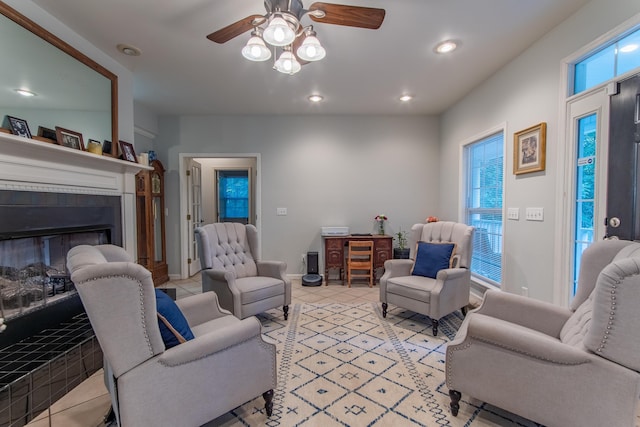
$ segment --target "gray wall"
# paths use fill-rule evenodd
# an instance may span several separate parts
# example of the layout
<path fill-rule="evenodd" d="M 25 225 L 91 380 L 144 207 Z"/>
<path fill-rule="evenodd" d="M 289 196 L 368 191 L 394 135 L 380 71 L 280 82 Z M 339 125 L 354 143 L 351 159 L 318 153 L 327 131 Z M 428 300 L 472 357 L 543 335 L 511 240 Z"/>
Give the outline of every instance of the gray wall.
<path fill-rule="evenodd" d="M 556 208 L 556 190 L 558 171 L 565 166 L 557 164 L 557 148 L 563 142 L 558 128 L 559 118 L 564 112 L 561 102 L 561 61 L 565 58 L 625 21 L 640 11 L 640 3 L 636 0 L 594 0 L 528 49 L 444 114 L 441 119 L 441 164 L 448 166 L 440 171 L 440 202 L 445 216 L 455 216 L 461 206 L 458 193 L 445 191 L 446 188 L 457 187 L 461 173 L 459 168 L 460 148 L 462 143 L 492 127 L 506 122 L 506 140 L 505 207 L 520 207 L 520 221 L 504 220 L 504 257 L 503 289 L 520 294 L 522 287 L 528 287 L 530 296 L 541 300 L 552 301 L 554 297 L 554 276 Z M 513 133 L 543 121 L 547 123 L 546 171 L 516 176 L 513 172 Z M 523 216 L 525 207 L 544 207 L 544 222 L 524 221 Z"/>
<path fill-rule="evenodd" d="M 327 225 L 348 225 L 352 232 L 375 232 L 374 216 L 382 212 L 389 216 L 388 234 L 400 228 L 406 229 L 430 215 L 438 215 L 438 136 L 437 119 L 432 117 L 316 116 L 197 116 L 193 117 L 161 117 L 155 148 L 167 169 L 166 184 L 169 215 L 166 233 L 170 274 L 180 274 L 179 247 L 179 153 L 259 153 L 261 157 L 261 208 L 262 258 L 285 260 L 290 274 L 304 273 L 301 254 L 311 250 L 322 252 L 320 227 Z M 288 216 L 276 216 L 276 207 L 287 207 Z"/>

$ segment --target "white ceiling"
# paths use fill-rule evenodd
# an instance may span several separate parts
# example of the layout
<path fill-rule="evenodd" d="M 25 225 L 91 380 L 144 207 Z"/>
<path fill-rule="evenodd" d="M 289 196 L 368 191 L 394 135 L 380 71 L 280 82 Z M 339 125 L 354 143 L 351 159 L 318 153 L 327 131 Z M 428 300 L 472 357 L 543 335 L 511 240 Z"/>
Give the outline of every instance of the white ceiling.
<path fill-rule="evenodd" d="M 312 24 L 327 51 L 326 59 L 305 65 L 299 73 L 292 76 L 279 73 L 272 69 L 272 61 L 253 63 L 243 58 L 239 52 L 250 36 L 246 33 L 222 45 L 208 41 L 206 35 L 249 15 L 265 13 L 261 0 L 33 0 L 41 7 L 131 70 L 134 76 L 134 99 L 158 114 L 440 114 L 529 46 L 589 1 L 577 0 L 333 0 L 334 3 L 381 8 L 386 9 L 386 17 L 380 29 L 372 30 L 317 23 Z M 461 42 L 460 48 L 448 56 L 434 54 L 433 49 L 437 42 L 452 38 Z M 120 42 L 141 48 L 142 56 L 128 58 L 115 49 Z M 313 93 L 323 94 L 323 103 L 311 105 L 306 97 Z M 416 97 L 409 104 L 401 103 L 397 97 L 406 93 Z M 314 1 L 306 1 L 303 6 L 309 8 Z M 306 16 L 303 25 L 312 22 Z"/>

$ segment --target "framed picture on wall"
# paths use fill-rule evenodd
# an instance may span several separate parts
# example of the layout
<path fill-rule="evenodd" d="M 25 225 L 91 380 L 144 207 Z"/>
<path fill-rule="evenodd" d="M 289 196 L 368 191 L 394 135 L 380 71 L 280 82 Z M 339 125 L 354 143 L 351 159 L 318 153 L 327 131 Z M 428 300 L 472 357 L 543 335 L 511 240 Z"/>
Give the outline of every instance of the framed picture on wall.
<path fill-rule="evenodd" d="M 513 172 L 515 175 L 545 170 L 546 142 L 546 123 L 543 122 L 536 125 L 518 132 L 514 134 L 514 151 Z"/>
<path fill-rule="evenodd" d="M 57 142 L 58 144 L 66 147 L 83 151 L 85 150 L 82 134 L 77 132 L 56 126 L 56 130 Z"/>

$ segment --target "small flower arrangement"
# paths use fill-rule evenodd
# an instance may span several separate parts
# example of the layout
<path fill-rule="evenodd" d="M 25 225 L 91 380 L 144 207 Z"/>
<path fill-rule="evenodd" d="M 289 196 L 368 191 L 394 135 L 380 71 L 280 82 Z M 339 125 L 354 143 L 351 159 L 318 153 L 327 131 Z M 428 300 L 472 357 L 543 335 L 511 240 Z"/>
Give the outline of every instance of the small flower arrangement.
<path fill-rule="evenodd" d="M 432 216 L 428 216 L 425 221 L 428 223 L 437 222 L 439 221 L 438 217 Z"/>
<path fill-rule="evenodd" d="M 384 222 L 389 219 L 388 218 L 385 214 L 379 214 L 374 218 L 378 223 L 378 234 L 383 235 L 385 234 L 384 227 Z"/>

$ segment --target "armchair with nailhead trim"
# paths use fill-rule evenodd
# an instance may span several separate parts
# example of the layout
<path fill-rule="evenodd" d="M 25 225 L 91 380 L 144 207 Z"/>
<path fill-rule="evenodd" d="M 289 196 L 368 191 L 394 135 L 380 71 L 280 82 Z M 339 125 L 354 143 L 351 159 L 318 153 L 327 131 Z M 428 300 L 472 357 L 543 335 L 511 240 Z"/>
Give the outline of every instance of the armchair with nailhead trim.
<path fill-rule="evenodd" d="M 449 389 L 452 415 L 457 416 L 459 411 L 472 411 L 476 408 L 467 404 L 472 397 L 548 426 L 576 427 L 593 426 L 635 426 L 640 384 L 640 243 L 618 240 L 606 240 L 593 243 L 582 255 L 577 292 L 569 308 L 562 307 L 505 292 L 487 291 L 480 307 L 468 313 L 455 338 L 447 347 L 446 362 L 446 384 Z"/>
<path fill-rule="evenodd" d="M 123 248 L 112 245 L 78 245 L 67 253 L 67 265 L 104 355 L 105 384 L 111 396 L 113 415 L 118 425 L 127 427 L 168 426 L 201 426 L 245 403 L 263 395 L 265 419 L 272 414 L 274 391 L 277 379 L 275 345 L 263 339 L 261 323 L 255 316 L 240 320 L 227 311 L 220 308 L 216 295 L 212 291 L 179 299 L 176 304 L 188 323 L 195 338 L 167 349 L 160 332 L 155 291 L 151 273 L 142 266 L 135 263 L 132 258 Z"/>

